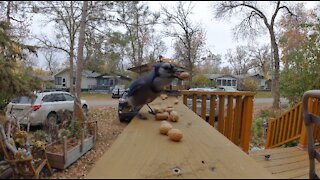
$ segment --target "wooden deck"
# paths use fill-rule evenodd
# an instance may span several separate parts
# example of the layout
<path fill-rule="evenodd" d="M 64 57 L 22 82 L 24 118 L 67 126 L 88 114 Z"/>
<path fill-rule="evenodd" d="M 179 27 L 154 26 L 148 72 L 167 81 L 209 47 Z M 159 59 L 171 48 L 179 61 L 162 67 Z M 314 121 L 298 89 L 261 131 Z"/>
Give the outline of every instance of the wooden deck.
<path fill-rule="evenodd" d="M 307 150 L 301 150 L 296 147 L 291 147 L 289 148 L 279 148 L 269 149 L 253 153 L 250 153 L 250 155 L 253 159 L 264 167 L 272 173 L 275 177 L 282 179 L 309 179 L 309 161 L 308 154 Z M 318 162 L 316 162 L 317 172 L 319 175 L 320 171 L 320 166 Z M 270 159 L 265 161 L 265 155 L 270 154 Z"/>
<path fill-rule="evenodd" d="M 173 106 L 180 115 L 179 121 L 175 123 L 171 123 L 174 127 L 180 129 L 183 133 L 183 139 L 179 142 L 174 142 L 168 139 L 168 137 L 159 133 L 160 121 L 155 121 L 153 116 L 149 114 L 146 106 L 141 109 L 141 113 L 149 119 L 147 120 L 142 120 L 135 117 L 120 135 L 110 148 L 99 160 L 85 178 L 90 179 L 110 179 L 126 178 L 135 179 L 172 179 L 177 178 L 198 179 L 202 178 L 213 179 L 236 178 L 247 179 L 274 178 L 271 173 L 257 163 L 247 154 L 223 135 L 193 112 L 180 101 L 179 104 Z M 166 107 L 173 104 L 175 98 L 170 98 L 164 101 L 159 98 L 150 104 L 151 107 Z"/>

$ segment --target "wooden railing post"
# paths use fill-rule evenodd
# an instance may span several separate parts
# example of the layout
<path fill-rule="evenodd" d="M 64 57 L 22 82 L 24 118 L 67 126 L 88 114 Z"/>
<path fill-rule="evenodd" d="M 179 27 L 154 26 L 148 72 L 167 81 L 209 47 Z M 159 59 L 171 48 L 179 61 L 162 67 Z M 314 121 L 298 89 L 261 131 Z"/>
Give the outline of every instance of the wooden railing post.
<path fill-rule="evenodd" d="M 184 103 L 187 107 L 187 95 L 185 94 L 183 94 L 183 105 Z"/>
<path fill-rule="evenodd" d="M 216 96 L 215 95 L 211 95 L 210 98 L 210 104 L 209 119 L 209 124 L 213 126 L 214 128 L 215 115 L 216 103 L 215 105 L 216 100 Z"/>
<path fill-rule="evenodd" d="M 219 108 L 218 117 L 217 130 L 235 144 L 241 147 L 244 152 L 248 153 L 249 149 L 249 145 L 250 139 L 252 122 L 253 110 L 253 98 L 256 93 L 252 92 L 217 92 L 195 91 L 182 91 L 183 99 L 183 103 L 189 107 L 192 111 L 196 113 L 204 119 L 207 117 L 206 109 L 210 107 L 209 118 L 208 123 L 214 126 L 215 120 L 216 112 L 215 108 Z M 197 112 L 197 97 L 201 97 L 201 112 Z M 210 106 L 208 107 L 207 103 L 207 99 L 208 95 L 210 98 Z M 188 97 L 191 97 L 192 102 L 189 104 L 187 103 Z M 218 97 L 219 102 L 216 104 L 216 98 Z M 234 99 L 237 101 L 234 104 Z M 227 101 L 227 104 L 224 103 Z"/>
<path fill-rule="evenodd" d="M 273 124 L 275 120 L 275 118 L 269 118 L 268 123 L 267 136 L 266 138 L 265 149 L 269 149 L 271 144 L 272 137 L 274 129 L 274 124 Z"/>
<path fill-rule="evenodd" d="M 303 121 L 302 127 L 300 139 L 299 143 L 298 148 L 305 150 L 306 149 L 308 144 L 307 143 L 307 130 L 304 122 Z M 313 109 L 314 105 L 314 104 L 311 97 L 310 99 L 309 97 L 308 102 L 308 109 L 312 114 L 314 107 Z"/>
<path fill-rule="evenodd" d="M 242 125 L 241 138 L 240 143 L 243 151 L 247 153 L 248 153 L 251 134 L 252 119 L 253 113 L 253 96 L 248 96 L 244 98 L 244 99 L 242 119 Z"/>

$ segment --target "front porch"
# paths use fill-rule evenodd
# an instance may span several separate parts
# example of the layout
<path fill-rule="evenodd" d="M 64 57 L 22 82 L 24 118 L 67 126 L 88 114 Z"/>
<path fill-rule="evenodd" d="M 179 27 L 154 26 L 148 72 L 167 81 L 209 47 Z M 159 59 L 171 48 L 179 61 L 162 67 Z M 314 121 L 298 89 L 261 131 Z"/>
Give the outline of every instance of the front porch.
<path fill-rule="evenodd" d="M 309 179 L 309 159 L 307 151 L 301 149 L 297 147 L 290 147 L 286 148 L 279 148 L 269 149 L 253 153 L 249 153 L 250 157 L 251 157 L 259 164 L 270 172 L 276 177 L 280 179 Z M 320 166 L 318 162 L 316 162 L 316 170 L 318 171 L 320 170 Z M 265 155 L 270 155 L 269 160 L 266 160 Z"/>

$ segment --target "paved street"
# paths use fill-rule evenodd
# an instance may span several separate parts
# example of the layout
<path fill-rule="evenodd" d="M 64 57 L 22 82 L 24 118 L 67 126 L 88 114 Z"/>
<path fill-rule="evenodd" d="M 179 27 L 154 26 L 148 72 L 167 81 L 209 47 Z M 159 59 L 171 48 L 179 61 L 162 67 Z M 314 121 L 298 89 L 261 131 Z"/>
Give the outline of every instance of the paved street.
<path fill-rule="evenodd" d="M 272 104 L 273 102 L 273 98 L 255 98 L 254 100 L 254 104 Z M 284 98 L 280 98 L 280 103 L 283 104 L 288 104 L 288 100 L 287 100 Z"/>
<path fill-rule="evenodd" d="M 119 99 L 94 99 L 90 100 L 87 100 L 88 104 L 92 107 L 101 106 L 108 106 L 117 107 Z M 273 100 L 273 98 L 255 98 L 254 100 L 254 104 L 272 104 Z M 284 98 L 280 98 L 281 104 L 286 104 L 289 102 Z"/>

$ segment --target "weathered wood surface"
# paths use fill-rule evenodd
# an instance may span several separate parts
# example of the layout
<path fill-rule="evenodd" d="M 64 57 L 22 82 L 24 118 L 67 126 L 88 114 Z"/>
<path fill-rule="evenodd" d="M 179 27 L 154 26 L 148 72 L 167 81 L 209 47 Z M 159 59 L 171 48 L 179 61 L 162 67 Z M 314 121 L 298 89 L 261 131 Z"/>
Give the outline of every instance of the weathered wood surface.
<path fill-rule="evenodd" d="M 256 162 L 263 166 L 275 176 L 281 179 L 309 179 L 309 161 L 308 152 L 300 149 L 296 147 L 290 147 L 286 148 L 279 148 L 269 149 L 253 153 L 250 153 L 250 156 L 256 160 Z M 318 162 L 316 162 L 316 168 L 317 172 L 320 172 L 320 166 Z M 266 161 L 264 156 L 268 154 L 270 155 L 270 159 Z"/>
<path fill-rule="evenodd" d="M 166 136 L 159 133 L 159 128 L 162 121 L 155 121 L 153 116 L 147 113 L 148 109 L 145 105 L 140 112 L 148 118 L 147 120 L 142 120 L 135 117 L 132 121 L 119 136 L 111 147 L 101 158 L 92 169 L 86 178 L 183 178 L 274 178 L 269 172 L 256 162 L 244 152 L 216 130 L 210 124 L 205 122 L 201 118 L 182 103 L 181 99 L 177 105 L 173 105 L 174 98 L 170 98 L 164 101 L 159 98 L 149 105 L 152 107 L 165 107 L 172 104 L 174 108 L 180 115 L 179 123 L 171 123 L 173 127 L 180 129 L 183 133 L 183 139 L 179 142 L 173 142 Z"/>

